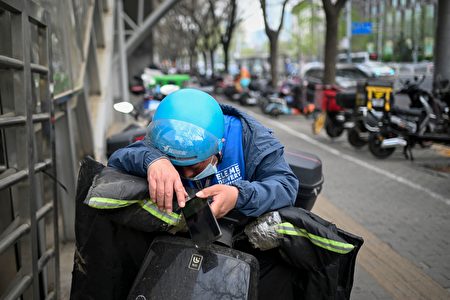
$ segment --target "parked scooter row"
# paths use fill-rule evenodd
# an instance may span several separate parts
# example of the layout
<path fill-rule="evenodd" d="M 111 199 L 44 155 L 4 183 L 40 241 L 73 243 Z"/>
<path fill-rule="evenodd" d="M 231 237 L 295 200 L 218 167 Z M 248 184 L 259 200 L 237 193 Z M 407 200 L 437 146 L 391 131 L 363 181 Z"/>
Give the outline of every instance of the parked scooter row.
<path fill-rule="evenodd" d="M 368 82 L 360 86 L 356 93 L 336 93 L 329 96 L 329 102 L 334 102 L 337 106 L 329 110 L 329 103 L 325 108 L 323 113 L 314 121 L 313 128 L 317 134 L 317 128 L 325 126 L 327 134 L 333 138 L 341 135 L 347 128 L 347 139 L 352 146 L 360 148 L 367 144 L 370 151 L 376 158 L 387 158 L 398 148 L 403 148 L 403 152 L 406 158 L 413 159 L 412 148 L 416 145 L 426 147 L 433 143 L 450 144 L 449 95 L 449 82 L 442 82 L 440 87 L 434 95 L 420 87 L 425 77 L 419 78 L 415 77 L 413 81 L 404 81 L 401 89 L 394 93 L 392 83 L 380 82 Z M 395 96 L 400 94 L 407 95 L 411 104 L 406 108 L 395 105 Z"/>
<path fill-rule="evenodd" d="M 243 106 L 253 106 L 258 104 L 261 93 L 260 86 L 254 81 L 249 78 L 241 78 L 243 79 L 231 80 L 227 80 L 223 82 L 223 87 L 219 88 L 215 88 L 215 93 L 218 94 L 223 93 L 229 100 L 237 102 Z"/>
<path fill-rule="evenodd" d="M 286 81 L 277 89 L 272 88 L 267 80 L 254 77 L 251 79 L 241 79 L 239 82 L 227 79 L 226 78 L 222 81 L 218 82 L 214 88 L 214 94 L 223 94 L 231 101 L 236 102 L 243 106 L 259 106 L 262 112 L 273 117 L 277 117 L 281 115 L 287 115 L 296 113 L 298 111 L 294 107 L 295 98 L 294 85 Z"/>

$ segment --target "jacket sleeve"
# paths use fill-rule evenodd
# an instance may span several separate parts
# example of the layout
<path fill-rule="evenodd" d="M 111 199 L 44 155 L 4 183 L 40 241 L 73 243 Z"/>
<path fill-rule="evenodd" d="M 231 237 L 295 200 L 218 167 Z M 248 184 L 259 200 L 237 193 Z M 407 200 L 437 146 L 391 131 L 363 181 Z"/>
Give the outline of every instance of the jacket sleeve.
<path fill-rule="evenodd" d="M 294 205 L 298 189 L 299 183 L 297 178 L 292 171 L 284 158 L 284 152 L 282 148 L 279 149 L 266 155 L 258 165 L 253 176 L 250 181 L 246 180 L 241 180 L 231 184 L 239 189 L 239 194 L 236 208 L 245 215 L 250 216 L 257 217 L 266 212 L 276 210 L 285 207 Z"/>
<path fill-rule="evenodd" d="M 124 148 L 119 149 L 112 154 L 108 161 L 108 166 L 136 176 L 147 177 L 147 170 L 149 165 L 153 162 L 161 158 L 165 158 L 164 154 L 158 150 L 147 145 L 142 141 L 138 141 Z"/>

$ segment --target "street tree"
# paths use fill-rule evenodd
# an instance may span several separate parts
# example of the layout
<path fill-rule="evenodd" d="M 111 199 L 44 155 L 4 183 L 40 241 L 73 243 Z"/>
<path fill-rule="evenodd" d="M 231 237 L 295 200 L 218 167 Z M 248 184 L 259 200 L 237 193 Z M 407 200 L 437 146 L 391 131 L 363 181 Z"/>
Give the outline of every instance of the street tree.
<path fill-rule="evenodd" d="M 186 13 L 187 9 L 188 8 L 177 5 L 163 18 L 157 28 L 158 41 L 155 45 L 161 61 L 166 59 L 173 62 L 181 57 L 189 57 L 189 65 L 191 72 L 195 72 L 196 68 L 196 58 L 197 54 L 196 49 L 200 35 L 200 30 L 193 21 L 189 13 Z"/>
<path fill-rule="evenodd" d="M 189 1 L 183 1 L 177 5 L 177 8 L 175 12 L 179 17 L 183 19 L 185 31 L 185 36 L 180 36 L 176 37 L 172 35 L 172 40 L 177 41 L 175 44 L 184 39 L 188 39 L 188 47 L 187 51 L 189 54 L 189 62 L 191 73 L 196 69 L 196 62 L 198 53 L 201 53 L 204 61 L 205 69 L 207 68 L 208 60 L 207 58 L 210 44 L 209 41 L 211 34 L 211 19 L 211 13 L 209 4 L 209 0 L 193 0 Z"/>
<path fill-rule="evenodd" d="M 284 18 L 284 14 L 287 4 L 289 0 L 283 0 L 282 5 L 281 15 L 281 19 L 279 25 L 274 29 L 270 28 L 268 19 L 267 10 L 267 5 L 266 0 L 260 0 L 260 4 L 262 9 L 265 29 L 266 34 L 269 40 L 269 46 L 271 73 L 271 82 L 273 87 L 277 86 L 278 74 L 278 66 L 277 62 L 278 54 L 278 40 L 283 24 Z"/>
<path fill-rule="evenodd" d="M 215 53 L 218 47 L 221 43 L 221 39 L 222 37 L 220 25 L 222 22 L 223 14 L 222 16 L 218 15 L 221 13 L 217 10 L 223 10 L 217 5 L 221 5 L 220 0 L 208 0 L 209 6 L 207 21 L 210 21 L 205 31 L 205 37 L 206 47 L 209 52 L 210 61 L 212 76 L 216 75 L 215 74 Z"/>
<path fill-rule="evenodd" d="M 220 25 L 221 20 L 217 15 L 216 7 L 219 0 L 192 0 L 190 1 L 183 1 L 179 6 L 183 13 L 183 14 L 187 16 L 192 28 L 198 31 L 198 37 L 194 49 L 202 54 L 205 67 L 205 72 L 208 65 L 208 55 L 213 76 L 214 74 L 215 65 L 214 58 L 214 54 L 220 44 Z"/>
<path fill-rule="evenodd" d="M 208 0 L 209 9 L 208 11 L 208 15 L 202 19 L 203 27 L 203 42 L 206 49 L 208 50 L 211 67 L 212 75 L 214 75 L 215 67 L 215 53 L 219 45 L 222 45 L 224 56 L 225 72 L 228 73 L 229 61 L 229 50 L 234 31 L 241 20 L 238 16 L 238 7 L 237 0 Z"/>
<path fill-rule="evenodd" d="M 229 50 L 233 35 L 234 32 L 239 23 L 243 20 L 239 18 L 237 13 L 238 9 L 237 0 L 225 0 L 225 7 L 223 11 L 223 25 L 220 40 L 223 49 L 224 57 L 224 63 L 225 73 L 229 73 Z"/>
<path fill-rule="evenodd" d="M 336 59 L 338 48 L 338 35 L 339 15 L 347 0 L 337 0 L 332 2 L 332 0 L 322 0 L 323 7 L 325 12 L 326 20 L 326 27 L 324 57 L 324 73 L 323 84 L 335 84 L 336 64 Z"/>
<path fill-rule="evenodd" d="M 196 70 L 196 59 L 199 52 L 203 58 L 205 69 L 208 67 L 208 61 L 213 75 L 215 70 L 215 53 L 221 44 L 223 48 L 226 62 L 226 68 L 228 68 L 229 55 L 228 54 L 234 31 L 241 20 L 237 16 L 237 0 L 192 0 L 181 2 L 167 15 L 161 23 L 158 29 L 158 36 L 160 36 L 158 43 L 159 54 L 163 58 L 172 58 L 177 55 L 185 56 L 189 56 L 189 64 L 191 71 Z"/>

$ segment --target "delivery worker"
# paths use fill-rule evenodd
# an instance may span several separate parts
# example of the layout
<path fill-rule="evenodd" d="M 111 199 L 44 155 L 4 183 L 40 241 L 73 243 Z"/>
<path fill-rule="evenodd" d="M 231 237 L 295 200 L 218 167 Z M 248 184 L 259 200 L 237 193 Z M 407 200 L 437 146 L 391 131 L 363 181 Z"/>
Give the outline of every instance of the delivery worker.
<path fill-rule="evenodd" d="M 187 196 L 194 196 L 188 192 L 194 190 L 197 196 L 203 198 L 212 197 L 211 209 L 216 218 L 221 218 L 231 210 L 236 209 L 246 216 L 257 217 L 267 212 L 294 205 L 298 187 L 298 180 L 285 160 L 283 146 L 273 135 L 271 131 L 248 115 L 230 106 L 219 105 L 213 97 L 206 93 L 195 89 L 182 89 L 167 96 L 157 108 L 145 139 L 117 151 L 110 157 L 108 165 L 128 173 L 147 178 L 150 197 L 162 211 L 172 212 L 174 196 L 180 207 L 184 207 Z M 259 289 L 260 296 L 287 295 L 279 299 L 288 299 L 292 289 L 288 283 L 290 274 L 287 266 L 275 266 L 279 260 L 263 254 L 259 258 L 261 275 Z M 273 279 L 279 281 L 283 274 L 287 277 L 282 285 L 274 285 Z"/>
<path fill-rule="evenodd" d="M 213 201 L 211 207 L 215 216 L 219 218 L 235 208 L 245 215 L 256 217 L 266 212 L 294 204 L 298 187 L 298 181 L 285 160 L 281 143 L 272 135 L 271 131 L 246 114 L 237 110 L 230 106 L 220 106 L 213 97 L 206 93 L 195 89 L 182 89 L 171 94 L 163 100 L 156 111 L 145 140 L 116 151 L 109 160 L 108 165 L 126 172 L 148 178 L 150 198 L 163 210 L 172 211 L 172 199 L 175 195 L 180 207 L 184 207 L 187 196 L 186 187 L 200 189 L 198 196 L 203 198 L 212 197 Z"/>

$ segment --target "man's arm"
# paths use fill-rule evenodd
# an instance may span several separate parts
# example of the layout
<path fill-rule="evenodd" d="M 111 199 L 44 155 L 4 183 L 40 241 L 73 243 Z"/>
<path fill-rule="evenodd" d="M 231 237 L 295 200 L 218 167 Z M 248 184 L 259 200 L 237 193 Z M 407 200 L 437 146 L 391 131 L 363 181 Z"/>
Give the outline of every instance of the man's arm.
<path fill-rule="evenodd" d="M 119 149 L 112 154 L 108 161 L 108 166 L 115 168 L 127 173 L 142 177 L 147 177 L 147 170 L 149 165 L 153 162 L 161 158 L 165 157 L 162 152 L 156 149 L 152 148 L 148 146 L 142 141 L 138 141 L 124 148 Z"/>
<path fill-rule="evenodd" d="M 169 160 L 163 153 L 156 149 L 148 146 L 144 142 L 140 141 L 132 144 L 113 153 L 108 162 L 108 166 L 115 168 L 130 174 L 142 177 L 147 178 L 150 198 L 156 203 L 160 210 L 164 210 L 170 213 L 172 210 L 172 202 L 175 193 L 179 207 L 184 207 L 187 194 L 182 184 L 179 174 Z"/>
<path fill-rule="evenodd" d="M 266 156 L 261 162 L 256 169 L 253 177 L 251 181 L 243 180 L 237 181 L 231 185 L 238 187 L 239 194 L 236 207 L 239 211 L 248 216 L 253 216 L 257 217 L 266 212 L 276 210 L 283 207 L 289 206 L 293 206 L 295 202 L 299 183 L 297 178 L 292 171 L 284 158 L 284 150 L 281 148 Z"/>

